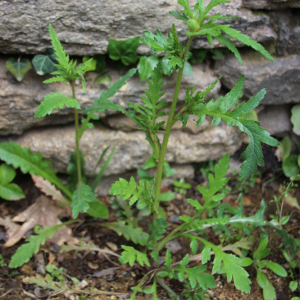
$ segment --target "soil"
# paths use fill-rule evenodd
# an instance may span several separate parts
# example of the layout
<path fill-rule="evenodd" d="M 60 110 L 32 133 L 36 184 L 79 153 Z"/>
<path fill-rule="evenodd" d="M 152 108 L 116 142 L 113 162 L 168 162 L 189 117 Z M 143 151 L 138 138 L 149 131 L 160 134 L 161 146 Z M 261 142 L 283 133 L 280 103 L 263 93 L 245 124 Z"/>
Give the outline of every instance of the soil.
<path fill-rule="evenodd" d="M 65 292 L 55 295 L 49 290 L 44 290 L 33 285 L 23 283 L 22 279 L 27 276 L 33 276 L 42 271 L 39 264 L 46 265 L 50 262 L 60 268 L 64 268 L 66 274 L 79 280 L 81 284 L 104 291 L 123 293 L 124 298 L 139 281 L 142 277 L 145 269 L 134 265 L 131 269 L 128 265 L 122 266 L 115 257 L 106 257 L 95 252 L 86 253 L 73 251 L 61 254 L 57 245 L 47 242 L 29 262 L 17 269 L 9 269 L 8 265 L 17 248 L 24 244 L 24 239 L 12 247 L 8 248 L 2 247 L 6 239 L 5 227 L 0 226 L 0 252 L 4 259 L 5 264 L 0 267 L 0 299 L 10 300 L 19 299 L 119 299 L 119 295 L 86 295 L 85 297 Z M 267 171 L 257 178 L 253 187 L 249 187 L 244 195 L 243 200 L 246 215 L 253 215 L 260 207 L 260 203 L 263 198 L 268 204 L 266 219 L 276 213 L 276 204 L 270 201 L 276 196 L 280 196 L 280 186 L 283 182 L 282 178 L 269 181 L 273 175 Z M 87 217 L 83 223 L 71 225 L 73 236 L 79 238 L 83 238 L 85 242 L 91 241 L 99 247 L 109 249 L 120 253 L 121 245 L 132 245 L 114 232 L 96 223 Z M 258 300 L 263 299 L 262 292 L 256 281 L 256 270 L 250 266 L 247 270 L 252 282 L 250 294 L 243 294 L 235 288 L 232 282 L 228 283 L 225 276 L 219 275 L 215 276 L 217 287 L 209 291 L 210 299 L 217 300 L 225 299 L 230 300 L 236 299 L 243 300 Z M 185 198 L 201 199 L 201 195 L 195 187 L 205 179 L 198 174 L 192 183 L 193 188 L 189 189 L 185 196 L 177 194 L 176 198 L 164 206 L 169 224 L 168 230 L 171 230 L 180 224 L 177 217 L 181 214 L 185 215 L 193 210 Z M 18 182 L 26 193 L 26 199 L 13 202 L 0 200 L 0 217 L 9 216 L 14 216 L 34 202 L 40 192 L 33 184 L 30 177 L 22 175 L 18 177 Z M 266 275 L 276 289 L 277 299 L 287 300 L 300 295 L 299 291 L 291 292 L 289 288 L 291 277 L 282 278 L 267 270 Z M 273 229 L 268 229 L 270 254 L 267 259 L 275 262 L 292 271 L 282 254 L 282 241 Z M 298 209 L 285 204 L 283 214 L 292 216 L 285 227 L 294 238 L 299 238 L 300 228 L 299 224 L 300 214 Z M 233 192 L 223 200 L 234 206 L 238 204 L 237 195 L 238 181 L 234 178 L 228 183 Z M 186 254 L 190 252 L 189 241 L 182 238 L 178 240 L 179 251 L 175 255 L 178 260 Z M 173 280 L 165 281 L 178 295 L 182 293 L 183 286 L 177 281 Z M 221 237 L 211 230 L 206 232 L 210 240 L 216 244 L 220 244 Z M 170 298 L 164 289 L 159 288 L 158 298 L 162 300 Z M 294 187 L 290 194 L 298 199 L 300 195 L 300 187 Z M 146 228 L 151 219 L 144 217 L 140 225 Z M 112 222 L 118 219 L 112 209 L 108 221 Z M 151 295 L 138 294 L 137 299 L 152 299 Z M 261 232 L 257 230 L 252 233 L 256 239 L 256 246 Z M 297 279 L 299 271 L 296 267 L 293 271 Z M 108 204 L 110 197 L 100 199 Z M 191 266 L 198 265 L 194 262 Z M 84 221 L 84 214 L 81 219 Z M 242 188 L 246 189 L 246 184 Z M 30 236 L 30 231 L 26 236 Z M 182 294 L 181 299 L 185 299 Z"/>

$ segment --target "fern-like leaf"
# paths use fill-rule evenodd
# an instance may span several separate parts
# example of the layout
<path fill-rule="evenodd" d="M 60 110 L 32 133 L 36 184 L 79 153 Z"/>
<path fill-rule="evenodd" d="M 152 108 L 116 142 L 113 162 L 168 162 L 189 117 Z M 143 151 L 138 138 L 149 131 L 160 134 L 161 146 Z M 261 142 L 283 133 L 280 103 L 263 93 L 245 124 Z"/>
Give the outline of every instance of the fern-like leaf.
<path fill-rule="evenodd" d="M 134 247 L 126 246 L 122 245 L 121 247 L 126 251 L 123 251 L 119 259 L 119 260 L 122 264 L 129 263 L 129 264 L 131 267 L 133 266 L 135 262 L 137 262 L 142 266 L 146 265 L 150 268 L 150 264 L 146 254 L 139 251 L 133 248 Z"/>
<path fill-rule="evenodd" d="M 73 195 L 72 199 L 72 203 L 71 207 L 72 211 L 72 215 L 74 219 L 77 218 L 78 214 L 81 213 L 87 212 L 90 208 L 89 203 L 96 202 L 98 201 L 90 186 L 89 186 L 82 182 L 79 182 Z"/>
<path fill-rule="evenodd" d="M 265 94 L 265 90 L 263 90 L 258 93 L 247 102 L 244 102 L 231 111 L 229 111 L 231 107 L 237 104 L 241 95 L 244 81 L 244 77 L 242 76 L 230 92 L 226 95 L 221 97 L 215 101 L 211 100 L 202 108 L 195 112 L 199 117 L 198 123 L 204 121 L 206 114 L 214 118 L 213 125 L 218 125 L 218 124 L 222 118 L 229 126 L 237 126 L 241 131 L 246 133 L 249 137 L 249 144 L 242 156 L 245 160 L 241 167 L 240 175 L 242 180 L 245 180 L 251 176 L 256 170 L 257 166 L 263 166 L 264 164 L 261 143 L 262 142 L 271 146 L 278 146 L 279 144 L 277 140 L 271 137 L 269 133 L 259 126 L 258 122 L 251 120 L 243 119 L 243 115 L 252 110 L 259 105 L 259 103 L 263 98 Z"/>
<path fill-rule="evenodd" d="M 32 153 L 29 148 L 22 148 L 18 143 L 12 142 L 2 142 L 0 145 L 0 159 L 11 165 L 15 168 L 20 168 L 24 174 L 29 173 L 34 175 L 38 175 L 48 180 L 52 183 L 60 182 L 53 169 L 52 171 L 49 167 L 51 163 L 48 161 L 43 160 L 41 153 Z"/>
<path fill-rule="evenodd" d="M 126 224 L 125 221 L 118 221 L 120 222 L 110 223 L 104 223 L 103 226 L 107 227 L 115 231 L 118 235 L 123 236 L 124 236 L 126 240 L 130 240 L 136 244 L 141 244 L 139 245 L 144 246 L 146 245 L 149 238 L 149 234 L 145 233 L 142 229 L 142 228 L 137 227 L 137 228 L 132 226 L 131 224 Z"/>
<path fill-rule="evenodd" d="M 66 83 L 68 82 L 66 78 L 63 76 L 55 76 L 57 77 L 53 77 L 46 80 L 42 82 L 45 84 L 47 84 L 57 82 L 66 82 Z"/>
<path fill-rule="evenodd" d="M 67 70 L 69 69 L 69 57 L 66 53 L 61 44 L 51 24 L 49 24 L 49 33 L 51 40 L 52 45 L 56 56 L 56 60 L 58 61 L 59 65 L 60 66 Z"/>
<path fill-rule="evenodd" d="M 40 229 L 37 235 L 32 235 L 27 239 L 27 243 L 18 248 L 14 255 L 12 257 L 11 261 L 9 265 L 10 268 L 16 268 L 21 266 L 25 263 L 29 261 L 32 256 L 32 255 L 37 253 L 41 245 L 45 244 L 46 239 L 48 238 L 52 238 L 56 231 L 60 228 L 66 225 L 66 223 L 63 223 L 58 225 L 47 227 L 46 226 L 44 230 Z"/>
<path fill-rule="evenodd" d="M 66 97 L 64 94 L 60 93 L 51 93 L 48 95 L 44 96 L 44 99 L 37 109 L 35 116 L 35 118 L 41 118 L 52 113 L 52 111 L 59 108 L 63 109 L 64 106 L 71 108 L 81 109 L 79 102 L 75 99 L 70 97 Z"/>
<path fill-rule="evenodd" d="M 265 50 L 263 46 L 258 43 L 254 40 L 251 40 L 248 36 L 241 33 L 239 31 L 229 27 L 230 26 L 224 25 L 220 25 L 221 28 L 226 34 L 235 39 L 237 39 L 241 42 L 257 51 L 258 52 L 266 58 L 271 61 L 274 61 L 273 57 Z"/>

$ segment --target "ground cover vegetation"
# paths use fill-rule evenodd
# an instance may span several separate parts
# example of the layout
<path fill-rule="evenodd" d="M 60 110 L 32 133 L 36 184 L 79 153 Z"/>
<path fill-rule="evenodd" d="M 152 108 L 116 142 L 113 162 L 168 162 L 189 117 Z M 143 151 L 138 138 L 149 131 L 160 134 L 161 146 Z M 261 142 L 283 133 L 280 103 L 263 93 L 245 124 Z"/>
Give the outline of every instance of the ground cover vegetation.
<path fill-rule="evenodd" d="M 129 242 L 121 246 L 121 253 L 99 248 L 93 242 L 63 245 L 60 251 L 97 251 L 108 257 L 117 257 L 122 265 L 137 266 L 142 272 L 141 278 L 126 297 L 131 300 L 137 299 L 139 293 L 150 294 L 153 300 L 159 299 L 158 286 L 166 290 L 171 299 L 208 299 L 210 290 L 216 287 L 215 274 L 221 274 L 239 290 L 249 294 L 251 282 L 247 269 L 251 266 L 256 270 L 256 278 L 266 300 L 276 299 L 275 289 L 265 274 L 265 268 L 280 276 L 287 276 L 286 270 L 279 264 L 266 259 L 270 252 L 267 228 L 273 228 L 283 241 L 285 257 L 295 267 L 294 259 L 298 248 L 297 241 L 282 227 L 290 219 L 281 215 L 266 221 L 264 214 L 267 207 L 265 201 L 261 200 L 261 208 L 254 214 L 246 217 L 243 207 L 242 195 L 240 193 L 238 206 L 225 205 L 222 201 L 228 194 L 226 174 L 229 168 L 229 154 L 224 155 L 207 173 L 207 184 L 196 186 L 203 199 L 203 203 L 194 198 L 185 200 L 193 209 L 190 214 L 179 216 L 180 224 L 170 231 L 162 203 L 173 198 L 161 192 L 163 178 L 171 174 L 170 166 L 164 161 L 172 127 L 179 119 L 185 127 L 190 114 L 198 116 L 197 125 L 201 124 L 207 116 L 212 117 L 212 126 L 218 126 L 222 120 L 230 126 L 236 126 L 249 137 L 249 143 L 242 155 L 243 161 L 239 175 L 242 183 L 249 178 L 264 164 L 261 143 L 276 147 L 279 142 L 268 134 L 257 122 L 246 117 L 264 97 L 266 90 L 262 90 L 247 101 L 241 100 L 245 78 L 241 76 L 234 87 L 225 95 L 215 100 L 206 98 L 220 78 L 202 91 L 196 91 L 195 87 L 188 87 L 183 106 L 178 108 L 177 102 L 186 63 L 190 55 L 190 47 L 196 36 L 205 36 L 210 44 L 215 39 L 232 51 L 242 65 L 242 58 L 231 39 L 236 39 L 272 61 L 273 57 L 259 44 L 223 22 L 234 17 L 225 17 L 218 14 L 210 15 L 211 10 L 217 5 L 231 2 L 226 0 L 212 0 L 206 7 L 203 0 L 198 0 L 194 7 L 190 7 L 189 0 L 177 0 L 183 9 L 181 13 L 171 12 L 174 17 L 180 19 L 187 26 L 185 43 L 180 42 L 174 24 L 166 39 L 158 29 L 155 34 L 146 30 L 140 41 L 151 48 L 153 54 L 164 53 L 162 60 L 150 55 L 146 75 L 140 79 L 150 78 L 141 104 L 128 103 L 127 109 L 109 100 L 141 67 L 132 69 L 100 95 L 90 107 L 82 108 L 76 97 L 74 82 L 80 80 L 85 91 L 84 73 L 97 67 L 97 60 L 88 57 L 79 65 L 67 55 L 50 24 L 49 29 L 55 64 L 54 77 L 45 81 L 46 85 L 55 82 L 69 83 L 72 91 L 72 98 L 60 93 L 51 93 L 45 96 L 35 115 L 38 119 L 52 113 L 54 109 L 73 108 L 75 119 L 75 150 L 71 157 L 68 169 L 70 176 L 68 186 L 64 185 L 41 155 L 12 142 L 0 143 L 0 159 L 6 163 L 0 169 L 1 197 L 4 189 L 8 190 L 6 200 L 18 200 L 23 192 L 10 182 L 14 179 L 14 168 L 20 168 L 23 173 L 31 173 L 37 186 L 46 194 L 51 196 L 68 216 L 68 221 L 43 228 L 37 227 L 34 232 L 16 252 L 9 263 L 10 268 L 20 267 L 30 259 L 48 239 L 71 222 L 80 222 L 80 213 L 86 213 L 95 218 L 106 219 L 109 213 L 106 205 L 98 200 L 94 191 L 113 155 L 113 149 L 94 182 L 89 183 L 84 170 L 84 156 L 80 150 L 80 140 L 85 130 L 92 127 L 92 120 L 98 119 L 98 113 L 113 110 L 121 112 L 131 119 L 143 130 L 152 150 L 152 156 L 146 161 L 138 179 L 131 177 L 129 181 L 121 178 L 111 186 L 111 195 L 115 196 L 112 205 L 119 210 L 119 220 L 112 222 L 100 222 L 99 225 L 109 228 L 125 238 Z M 92 288 L 87 291 L 80 289 L 75 278 L 68 276 L 59 268 L 48 266 L 46 278 L 36 277 L 27 278 L 26 283 L 33 283 L 58 293 L 68 290 L 75 294 L 104 295 L 114 294 Z M 165 122 L 158 122 L 158 118 L 167 114 L 164 109 L 169 102 L 163 100 L 163 75 L 170 75 L 177 71 L 177 80 L 165 130 L 161 129 Z M 166 244 L 180 238 L 189 240 L 190 252 L 176 261 Z M 117 41 L 112 41 L 109 52 L 112 59 L 121 60 L 125 65 L 136 62 L 138 58 L 128 61 L 125 55 L 120 55 Z M 236 238 L 235 243 L 215 244 L 206 233 L 208 229 L 215 230 L 226 243 L 232 235 Z M 151 217 L 151 223 L 146 229 L 140 225 L 137 214 L 140 210 Z M 177 280 L 184 284 L 181 296 L 168 285 L 169 280 Z M 23 227 L 5 243 L 6 247 L 15 244 L 25 233 Z M 255 230 L 261 231 L 257 249 L 253 250 L 253 239 L 250 234 Z M 182 181 L 174 183 L 178 192 L 185 193 L 189 186 Z M 146 176 L 149 168 L 157 168 L 156 176 Z M 139 40 L 135 38 L 128 49 L 137 48 Z M 297 279 L 291 285 L 292 290 L 297 289 Z M 158 133 L 164 133 L 162 142 L 158 137 Z M 104 152 L 95 167 L 101 162 L 105 154 Z M 45 200 L 40 200 L 40 206 L 45 205 Z M 85 116 L 81 121 L 79 111 Z M 55 211 L 55 219 L 60 214 Z M 280 198 L 276 203 L 280 206 Z M 24 216 L 16 220 L 24 220 Z M 196 266 L 190 266 L 196 261 Z"/>

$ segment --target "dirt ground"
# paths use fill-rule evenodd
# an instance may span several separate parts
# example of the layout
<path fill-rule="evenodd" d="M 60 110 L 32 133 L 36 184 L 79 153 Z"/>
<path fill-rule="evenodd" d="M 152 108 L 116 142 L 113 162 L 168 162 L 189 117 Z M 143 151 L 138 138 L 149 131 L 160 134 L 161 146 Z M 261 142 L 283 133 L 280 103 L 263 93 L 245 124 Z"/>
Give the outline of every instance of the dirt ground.
<path fill-rule="evenodd" d="M 3 258 L 0 268 L 0 299 L 10 300 L 19 299 L 124 299 L 141 278 L 145 270 L 134 265 L 131 269 L 128 265 L 122 266 L 116 257 L 107 257 L 94 251 L 88 253 L 72 251 L 60 254 L 58 246 L 47 242 L 32 259 L 21 267 L 16 269 L 9 269 L 8 265 L 12 256 L 18 247 L 24 243 L 24 238 L 13 247 L 7 248 L 2 247 L 6 240 L 6 232 L 4 227 L 0 225 L 0 252 Z M 266 214 L 266 218 L 276 213 L 276 206 L 272 200 L 275 195 L 280 196 L 280 186 L 283 182 L 282 177 L 278 179 L 269 181 L 275 174 L 266 171 L 255 180 L 254 187 L 240 187 L 235 177 L 228 183 L 232 190 L 231 195 L 224 200 L 233 205 L 238 205 L 238 188 L 244 189 L 243 204 L 247 215 L 253 215 L 260 207 L 260 201 L 264 198 L 268 206 Z M 85 295 L 81 296 L 63 291 L 55 296 L 51 290 L 39 288 L 32 284 L 26 284 L 22 281 L 25 277 L 35 275 L 39 273 L 43 275 L 45 267 L 49 262 L 64 270 L 65 274 L 77 278 L 83 288 L 92 286 L 101 291 L 113 292 L 111 295 Z M 85 242 L 91 241 L 100 248 L 111 250 L 120 253 L 121 245 L 132 245 L 127 240 L 119 236 L 113 231 L 96 223 L 90 218 L 86 218 L 84 222 L 70 225 L 74 238 L 83 238 Z M 246 268 L 252 282 L 251 293 L 246 295 L 235 289 L 233 283 L 227 283 L 225 276 L 219 275 L 215 276 L 217 288 L 209 291 L 210 299 L 217 300 L 225 299 L 230 300 L 258 300 L 263 299 L 262 292 L 255 279 L 257 273 L 253 267 Z M 186 197 L 200 200 L 201 196 L 195 186 L 205 180 L 197 173 L 195 179 L 192 183 L 193 187 L 187 191 L 186 196 L 177 194 L 176 198 L 167 204 L 165 208 L 169 225 L 168 230 L 172 230 L 181 223 L 177 220 L 179 215 L 189 213 L 192 209 L 186 201 Z M 26 199 L 13 202 L 0 200 L 0 217 L 14 216 L 34 202 L 40 192 L 33 184 L 30 176 L 21 175 L 17 179 L 22 187 L 26 194 Z M 269 271 L 265 274 L 276 289 L 277 299 L 287 300 L 300 295 L 299 291 L 291 292 L 289 288 L 290 276 L 282 278 Z M 267 259 L 278 263 L 287 269 L 290 268 L 281 251 L 282 241 L 273 229 L 268 229 L 270 254 Z M 283 213 L 291 215 L 290 221 L 284 226 L 293 237 L 299 238 L 300 226 L 299 227 L 300 210 L 285 204 Z M 179 249 L 175 257 L 179 259 L 190 252 L 189 242 L 181 237 L 176 245 Z M 178 281 L 168 280 L 168 284 L 177 294 L 181 294 L 183 287 Z M 220 236 L 211 230 L 207 232 L 210 240 L 217 244 L 220 244 Z M 300 187 L 294 187 L 289 194 L 299 200 L 300 194 Z M 160 287 L 158 298 L 163 299 L 170 299 L 165 290 Z M 112 209 L 108 221 L 112 222 L 118 219 Z M 136 299 L 152 299 L 151 295 L 140 294 Z M 146 228 L 151 219 L 143 218 L 141 225 Z M 293 271 L 296 279 L 298 280 L 299 270 L 297 266 Z M 260 234 L 258 230 L 252 233 L 258 240 Z M 108 204 L 110 197 L 101 199 Z M 197 262 L 189 265 L 196 266 Z M 25 235 L 30 236 L 31 231 Z M 71 286 L 70 280 L 67 286 Z M 182 294 L 181 300 L 185 299 Z"/>

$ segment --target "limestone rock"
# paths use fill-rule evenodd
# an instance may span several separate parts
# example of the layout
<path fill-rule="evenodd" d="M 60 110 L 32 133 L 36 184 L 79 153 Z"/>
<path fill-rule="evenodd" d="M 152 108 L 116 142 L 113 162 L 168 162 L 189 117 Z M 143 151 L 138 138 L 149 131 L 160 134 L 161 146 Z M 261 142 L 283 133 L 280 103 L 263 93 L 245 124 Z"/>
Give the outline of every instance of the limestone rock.
<path fill-rule="evenodd" d="M 104 149 L 108 146 L 114 146 L 116 147 L 114 156 L 105 174 L 107 176 L 113 174 L 121 174 L 142 167 L 144 163 L 152 154 L 151 149 L 146 140 L 143 132 L 139 131 L 126 133 L 121 131 L 112 130 L 105 128 L 95 128 L 86 131 L 83 136 L 80 142 L 81 149 L 85 156 L 86 166 L 88 176 L 93 176 L 94 167 Z M 232 154 L 241 146 L 242 135 L 236 127 L 229 127 L 223 123 L 219 126 L 215 127 L 210 127 L 198 134 L 192 134 L 176 130 L 172 132 L 169 141 L 166 159 L 169 163 L 182 164 L 218 159 L 226 153 Z M 18 142 L 23 146 L 28 147 L 33 151 L 43 153 L 44 158 L 50 160 L 54 169 L 62 173 L 66 173 L 66 168 L 71 154 L 75 147 L 75 136 L 73 126 L 66 126 L 59 128 L 47 128 L 42 131 L 37 129 L 29 131 L 19 137 L 12 139 Z M 162 139 L 162 135 L 158 136 Z"/>
<path fill-rule="evenodd" d="M 300 7 L 300 3 L 299 0 L 243 0 L 243 5 L 245 8 L 254 9 L 279 9 L 294 8 L 298 8 Z"/>
<path fill-rule="evenodd" d="M 62 124 L 70 123 L 73 119 L 73 110 L 67 109 L 54 111 L 51 115 L 41 119 L 35 119 L 34 115 L 44 96 L 51 92 L 61 92 L 71 97 L 71 89 L 69 85 L 63 83 L 43 84 L 42 82 L 49 77 L 45 76 L 39 76 L 32 70 L 27 73 L 22 82 L 17 82 L 10 73 L 6 72 L 5 65 L 6 61 L 0 58 L 0 101 L 1 105 L 0 118 L 0 135 L 15 134 L 20 134 L 26 129 L 39 126 Z M 179 100 L 183 101 L 185 97 L 185 92 L 188 86 L 196 86 L 198 90 L 203 90 L 218 78 L 206 64 L 193 65 L 194 77 L 186 76 L 183 77 L 182 87 L 180 91 Z M 141 103 L 141 96 L 144 95 L 144 90 L 148 88 L 147 82 L 140 82 L 138 76 L 134 76 L 127 83 L 111 100 L 127 108 L 127 102 L 137 103 Z M 99 98 L 101 91 L 107 87 L 93 83 L 98 73 L 93 72 L 88 72 L 85 77 L 87 84 L 86 94 L 83 94 L 80 85 L 76 89 L 76 95 L 83 108 L 92 104 L 95 98 Z M 163 88 L 165 92 L 164 99 L 170 102 L 173 97 L 176 81 L 176 73 L 171 76 L 164 78 L 165 84 Z M 112 82 L 116 82 L 121 76 L 116 69 L 107 70 L 112 77 Z M 207 97 L 216 97 L 220 90 L 221 84 L 220 81 Z M 108 114 L 116 113 L 111 111 Z M 103 113 L 101 117 L 106 117 Z"/>
<path fill-rule="evenodd" d="M 241 66 L 233 55 L 229 55 L 217 63 L 216 65 L 220 75 L 223 75 L 222 82 L 227 88 L 231 89 L 236 83 L 238 78 L 243 74 L 245 75 L 245 82 L 244 95 L 247 100 L 263 88 L 267 88 L 267 94 L 260 104 L 271 105 L 280 105 L 290 103 L 300 103 L 300 55 L 291 55 L 287 57 L 275 57 L 275 62 L 268 61 L 258 54 L 251 52 L 243 52 L 242 54 L 244 66 Z"/>
<path fill-rule="evenodd" d="M 120 40 L 142 35 L 144 30 L 155 31 L 158 27 L 165 36 L 174 22 L 178 27 L 179 34 L 183 39 L 185 27 L 181 22 L 170 15 L 168 11 L 176 11 L 181 10 L 176 0 L 151 1 L 115 0 L 106 1 L 102 0 L 72 0 L 68 1 L 56 0 L 1 0 L 0 5 L 0 53 L 21 53 L 34 54 L 44 52 L 50 45 L 48 30 L 48 23 L 52 24 L 68 54 L 81 56 L 107 53 L 108 42 L 110 38 Z M 262 42 L 274 40 L 275 36 L 270 25 L 268 15 L 255 15 L 249 10 L 241 9 L 242 0 L 234 0 L 229 4 L 220 5 L 216 7 L 213 12 L 219 12 L 224 15 L 236 15 L 240 17 L 232 21 L 235 28 L 240 29 L 245 33 Z M 198 47 L 210 47 L 206 40 L 200 39 L 194 43 Z M 149 52 L 149 48 L 141 47 L 140 52 Z M 196 0 L 190 2 L 195 5 Z"/>
<path fill-rule="evenodd" d="M 290 120 L 291 116 L 291 106 L 289 105 L 280 105 L 276 106 L 265 106 L 263 110 L 261 110 L 258 114 L 258 118 L 260 122 L 260 125 L 264 128 L 272 135 L 283 137 L 287 135 L 292 129 L 292 125 Z"/>

